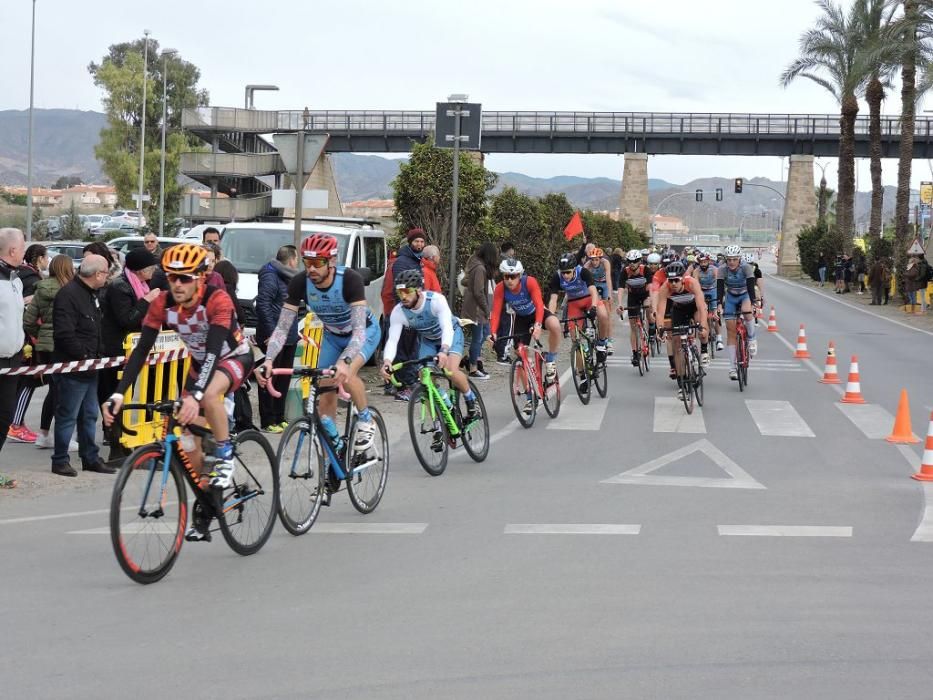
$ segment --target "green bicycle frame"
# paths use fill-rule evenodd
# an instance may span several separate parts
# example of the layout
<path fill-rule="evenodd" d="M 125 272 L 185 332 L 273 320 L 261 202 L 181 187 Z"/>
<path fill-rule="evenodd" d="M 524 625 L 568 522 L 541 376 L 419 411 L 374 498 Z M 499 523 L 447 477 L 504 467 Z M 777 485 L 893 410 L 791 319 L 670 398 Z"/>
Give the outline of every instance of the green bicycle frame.
<path fill-rule="evenodd" d="M 419 371 L 419 382 L 426 390 L 428 397 L 428 405 L 422 404 L 421 411 L 422 411 L 421 420 L 424 421 L 426 410 L 430 410 L 432 420 L 437 419 L 437 411 L 439 407 L 441 416 L 446 424 L 451 437 L 459 437 L 461 432 L 450 409 L 445 404 L 433 380 L 433 371 L 431 367 L 422 367 Z M 457 391 L 454 387 L 450 387 L 453 392 Z M 449 376 L 449 372 L 445 371 L 445 375 Z M 456 398 L 455 392 L 451 400 Z"/>

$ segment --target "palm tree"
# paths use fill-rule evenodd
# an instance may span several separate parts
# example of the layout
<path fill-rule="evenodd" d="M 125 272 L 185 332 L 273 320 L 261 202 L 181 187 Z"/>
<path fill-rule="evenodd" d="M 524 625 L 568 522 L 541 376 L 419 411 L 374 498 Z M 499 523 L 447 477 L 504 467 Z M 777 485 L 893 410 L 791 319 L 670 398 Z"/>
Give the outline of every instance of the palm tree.
<path fill-rule="evenodd" d="M 823 12 L 814 27 L 803 34 L 799 41 L 800 55 L 782 73 L 780 81 L 785 88 L 796 78 L 805 77 L 827 90 L 840 104 L 840 133 L 837 193 L 836 242 L 836 253 L 849 246 L 854 232 L 854 158 L 855 122 L 859 109 L 857 93 L 868 78 L 871 54 L 870 48 L 861 35 L 861 26 L 857 9 L 854 5 L 847 15 L 841 6 L 829 0 L 819 0 L 817 4 Z"/>

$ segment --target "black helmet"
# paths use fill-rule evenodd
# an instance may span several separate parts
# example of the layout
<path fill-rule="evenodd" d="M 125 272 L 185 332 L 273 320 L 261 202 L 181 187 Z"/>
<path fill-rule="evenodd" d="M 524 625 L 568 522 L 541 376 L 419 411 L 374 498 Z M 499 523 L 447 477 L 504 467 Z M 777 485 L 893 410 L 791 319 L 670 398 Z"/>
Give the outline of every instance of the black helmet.
<path fill-rule="evenodd" d="M 424 283 L 423 276 L 420 269 L 406 269 L 394 278 L 394 285 L 396 289 L 403 288 L 422 288 Z"/>
<path fill-rule="evenodd" d="M 560 270 L 569 270 L 574 269 L 577 265 L 577 259 L 575 253 L 565 253 L 560 256 L 558 268 Z"/>
<path fill-rule="evenodd" d="M 682 278 L 686 272 L 685 266 L 680 261 L 675 261 L 666 266 L 666 275 L 668 279 L 675 278 Z"/>

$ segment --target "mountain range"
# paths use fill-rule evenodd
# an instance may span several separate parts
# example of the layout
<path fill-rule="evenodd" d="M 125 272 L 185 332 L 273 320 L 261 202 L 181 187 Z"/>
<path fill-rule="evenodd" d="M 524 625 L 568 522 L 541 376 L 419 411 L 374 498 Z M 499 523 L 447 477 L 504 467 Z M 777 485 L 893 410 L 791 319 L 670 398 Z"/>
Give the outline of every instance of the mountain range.
<path fill-rule="evenodd" d="M 682 191 L 687 194 L 670 198 L 657 213 L 681 217 L 693 228 L 735 227 L 744 218 L 746 227 L 756 227 L 755 214 L 773 224 L 781 214 L 783 204 L 780 196 L 760 184 L 784 192 L 784 184 L 758 177 L 746 180 L 747 186 L 741 195 L 734 194 L 732 178 L 702 178 L 679 186 L 659 179 L 649 179 L 649 200 L 652 213 L 672 193 Z M 36 109 L 34 117 L 34 183 L 47 187 L 62 175 L 75 175 L 90 183 L 105 182 L 105 177 L 93 153 L 101 129 L 106 125 L 105 115 L 99 112 L 62 109 Z M 614 211 L 619 205 L 621 181 L 613 178 L 562 176 L 539 178 L 513 172 L 499 173 L 495 192 L 510 186 L 528 195 L 541 196 L 553 192 L 564 193 L 576 208 Z M 343 202 L 392 198 L 391 184 L 403 159 L 348 153 L 333 154 L 333 163 L 339 196 Z M 28 129 L 27 112 L 23 110 L 0 111 L 0 184 L 26 185 Z M 856 221 L 867 219 L 870 206 L 870 193 L 860 191 L 856 198 Z M 883 219 L 893 217 L 895 187 L 885 187 Z M 693 194 L 698 188 L 704 191 L 703 202 L 696 202 Z M 716 188 L 723 190 L 723 202 L 715 202 Z"/>

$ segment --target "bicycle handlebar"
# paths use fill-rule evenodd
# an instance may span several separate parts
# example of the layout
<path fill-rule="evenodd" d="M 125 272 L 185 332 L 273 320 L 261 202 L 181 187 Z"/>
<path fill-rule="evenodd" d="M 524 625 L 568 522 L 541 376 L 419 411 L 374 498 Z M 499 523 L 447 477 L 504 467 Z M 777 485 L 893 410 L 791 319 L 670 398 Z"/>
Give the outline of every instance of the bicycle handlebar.
<path fill-rule="evenodd" d="M 334 368 L 293 367 L 295 368 L 275 368 L 270 371 L 273 376 L 294 376 L 314 378 L 333 378 L 335 374 Z M 271 381 L 266 384 L 266 389 L 273 398 L 280 398 L 282 394 L 276 389 Z M 350 396 L 344 389 L 342 384 L 338 384 L 337 389 L 338 397 L 344 400 L 350 400 Z"/>
<path fill-rule="evenodd" d="M 430 364 L 434 364 L 436 360 L 436 355 L 431 355 L 391 364 L 390 381 L 394 387 L 401 387 L 402 383 L 395 378 L 395 373 L 399 370 L 405 367 L 414 365 L 423 366 Z M 442 370 L 446 376 L 450 375 L 449 370 Z"/>

